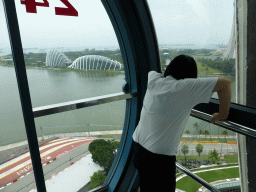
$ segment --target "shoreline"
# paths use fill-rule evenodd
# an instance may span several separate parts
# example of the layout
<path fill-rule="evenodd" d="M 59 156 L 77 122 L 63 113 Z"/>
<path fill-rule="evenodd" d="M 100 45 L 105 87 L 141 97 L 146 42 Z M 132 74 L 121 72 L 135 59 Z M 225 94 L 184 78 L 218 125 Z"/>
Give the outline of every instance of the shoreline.
<path fill-rule="evenodd" d="M 49 135 L 43 136 L 43 139 L 49 139 L 51 137 L 94 137 L 99 135 L 108 134 L 122 134 L 122 130 L 117 130 L 113 131 L 103 131 L 89 132 L 84 132 L 66 133 L 61 133 Z M 18 147 L 29 144 L 27 140 L 24 141 L 22 141 L 14 143 L 1 146 L 0 147 L 0 151 L 2 151 L 10 149 L 17 147 Z M 42 137 L 37 137 L 38 141 L 42 140 Z"/>
<path fill-rule="evenodd" d="M 62 68 L 58 68 L 46 67 L 30 66 L 26 66 L 26 69 L 33 69 L 50 70 L 55 70 L 72 71 L 80 71 L 85 72 L 90 71 L 90 72 L 94 71 L 111 72 L 116 72 L 125 73 L 125 71 L 121 70 L 122 71 L 116 70 L 82 70 L 78 69 Z M 223 73 L 198 73 L 198 77 L 224 77 L 222 76 L 229 77 L 233 77 L 232 75 Z M 0 63 L 0 66 L 7 67 L 13 67 L 14 69 L 14 66 L 6 65 L 1 65 Z"/>
<path fill-rule="evenodd" d="M 26 69 L 39 69 L 54 70 L 58 70 L 73 71 L 97 71 L 112 72 L 119 72 L 126 73 L 122 70 L 82 70 L 78 69 L 66 68 L 62 68 L 46 67 L 30 66 L 25 66 Z M 14 65 L 5 65 L 0 63 L 0 66 L 6 67 L 10 67 L 14 68 Z"/>

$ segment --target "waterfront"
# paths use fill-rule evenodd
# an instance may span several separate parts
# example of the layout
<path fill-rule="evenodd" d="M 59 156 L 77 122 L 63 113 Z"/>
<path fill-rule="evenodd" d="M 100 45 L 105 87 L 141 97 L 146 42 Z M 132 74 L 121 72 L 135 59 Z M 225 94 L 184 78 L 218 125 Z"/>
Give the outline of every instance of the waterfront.
<path fill-rule="evenodd" d="M 123 83 L 125 82 L 123 73 L 100 73 L 81 71 L 49 70 L 38 69 L 27 69 L 27 73 L 30 93 L 32 102 L 32 108 L 36 107 L 87 98 L 121 92 Z M 60 132 L 64 133 L 75 132 L 83 132 L 122 129 L 125 115 L 126 100 L 119 101 L 82 109 L 81 109 L 38 118 L 35 118 L 35 122 L 38 136 L 52 134 Z M 8 67 L 0 66 L 0 83 L 1 87 L 0 91 L 0 95 L 2 102 L 0 103 L 1 111 L 0 119 L 1 123 L 0 129 L 1 133 L 0 138 L 0 146 L 27 140 L 17 84 L 14 68 Z"/>
<path fill-rule="evenodd" d="M 53 104 L 104 95 L 120 92 L 122 92 L 122 86 L 125 81 L 124 73 L 116 72 L 78 71 L 55 70 L 49 69 L 38 69 L 28 68 L 27 72 L 29 87 L 33 108 Z M 61 133 L 84 132 L 116 130 L 122 130 L 124 122 L 125 114 L 126 101 L 122 100 L 92 107 L 71 111 L 43 117 L 35 118 L 35 122 L 37 131 L 37 136 L 47 135 Z M 1 87 L 0 92 L 0 96 L 3 102 L 0 103 L 1 111 L 0 119 L 1 125 L 0 146 L 4 146 L 13 143 L 23 141 L 27 139 L 25 129 L 14 68 L 8 67 L 0 66 L 0 83 Z M 222 128 L 219 128 L 215 125 L 190 117 L 186 126 L 185 130 L 190 130 L 191 134 L 194 130 L 193 124 L 197 122 L 200 130 L 208 129 L 212 135 L 221 134 Z M 232 102 L 235 102 L 235 77 L 226 77 L 231 79 L 232 83 Z M 213 98 L 218 98 L 217 93 L 213 93 Z M 234 134 L 228 130 L 229 135 Z"/>

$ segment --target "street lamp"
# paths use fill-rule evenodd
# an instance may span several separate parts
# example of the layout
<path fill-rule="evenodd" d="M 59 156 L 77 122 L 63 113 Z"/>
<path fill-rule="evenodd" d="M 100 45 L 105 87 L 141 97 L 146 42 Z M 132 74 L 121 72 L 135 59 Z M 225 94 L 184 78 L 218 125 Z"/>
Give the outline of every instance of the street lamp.
<path fill-rule="evenodd" d="M 42 127 L 40 127 L 41 131 L 41 135 L 43 140 L 45 140 L 43 138 L 43 134 Z"/>
<path fill-rule="evenodd" d="M 170 53 L 164 53 L 165 56 L 166 54 L 166 66 L 167 64 L 167 55 Z"/>

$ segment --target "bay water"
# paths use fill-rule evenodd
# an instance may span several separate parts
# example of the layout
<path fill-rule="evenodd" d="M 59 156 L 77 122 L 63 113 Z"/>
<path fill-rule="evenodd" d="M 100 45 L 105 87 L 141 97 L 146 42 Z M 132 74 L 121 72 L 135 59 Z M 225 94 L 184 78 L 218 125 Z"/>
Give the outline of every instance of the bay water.
<path fill-rule="evenodd" d="M 26 70 L 27 74 L 30 94 L 33 108 L 48 105 L 93 97 L 122 92 L 122 86 L 125 82 L 125 76 L 124 72 L 94 71 L 78 71 L 54 69 L 30 68 Z M 84 108 L 42 117 L 35 118 L 35 123 L 38 137 L 58 133 L 89 132 L 115 130 L 122 130 L 124 123 L 125 117 L 126 99 L 121 101 L 113 102 Z M 27 140 L 26 132 L 23 117 L 15 72 L 14 67 L 10 67 L 0 66 L 0 142 L 0 146 Z M 202 130 L 208 129 L 211 134 L 218 135 L 217 126 L 192 117 L 190 117 L 185 129 L 190 131 L 190 133 L 194 132 L 194 124 L 196 121 Z M 228 77 L 232 82 L 232 102 L 235 102 L 235 77 Z M 212 98 L 218 98 L 216 91 Z M 230 136 L 234 133 L 228 130 Z M 221 127 L 218 131 L 222 131 Z"/>

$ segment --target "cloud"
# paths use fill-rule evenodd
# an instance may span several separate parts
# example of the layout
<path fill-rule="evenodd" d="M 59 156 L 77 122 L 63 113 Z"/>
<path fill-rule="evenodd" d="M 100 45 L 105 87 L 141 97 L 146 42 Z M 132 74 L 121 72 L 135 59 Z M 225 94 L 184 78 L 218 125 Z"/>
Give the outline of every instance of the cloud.
<path fill-rule="evenodd" d="M 200 18 L 201 19 L 205 20 L 205 22 L 209 24 L 210 23 L 207 9 L 203 5 L 201 1 L 202 0 L 186 0 L 186 2 L 190 5 L 192 9 Z"/>
<path fill-rule="evenodd" d="M 172 19 L 175 20 L 179 20 L 186 19 L 186 16 L 181 14 L 177 14 L 179 15 L 174 15 L 176 16 Z"/>

